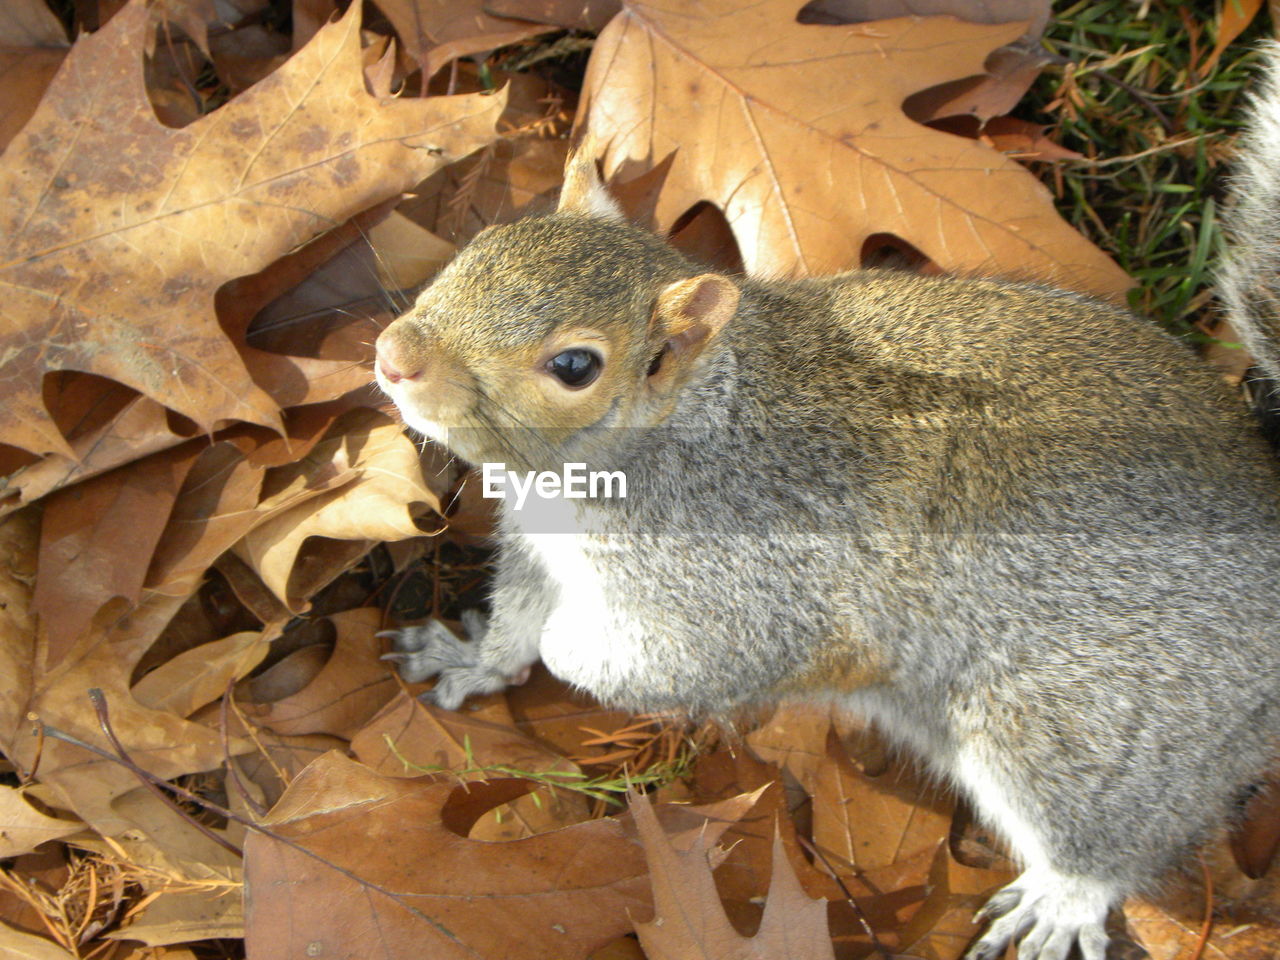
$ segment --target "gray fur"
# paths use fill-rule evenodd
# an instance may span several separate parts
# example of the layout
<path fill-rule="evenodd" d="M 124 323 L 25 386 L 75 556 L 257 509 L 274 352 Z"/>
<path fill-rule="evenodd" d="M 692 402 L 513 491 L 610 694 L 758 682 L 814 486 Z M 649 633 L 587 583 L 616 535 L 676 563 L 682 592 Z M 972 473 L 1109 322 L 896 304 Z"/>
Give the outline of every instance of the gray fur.
<path fill-rule="evenodd" d="M 1219 291 L 1234 330 L 1270 381 L 1280 383 L 1280 195 L 1280 43 L 1272 41 L 1263 46 L 1264 75 L 1250 103 L 1248 124 L 1239 144 L 1240 152 L 1232 185 L 1231 201 L 1225 223 L 1231 245 L 1218 274 Z"/>
<path fill-rule="evenodd" d="M 502 406 L 505 378 L 484 372 L 488 351 L 540 342 L 548 320 L 622 331 L 616 399 L 598 419 L 554 440 L 495 428 L 456 437 L 459 455 L 546 467 L 571 458 L 628 474 L 628 499 L 575 502 L 572 528 L 504 512 L 493 619 L 474 647 L 406 632 L 406 677 L 441 671 L 446 706 L 518 673 L 541 652 L 549 667 L 612 705 L 711 713 L 778 699 L 827 700 L 864 713 L 970 795 L 981 815 L 1007 834 L 1028 869 L 998 900 L 974 957 L 994 956 L 1021 935 L 1023 960 L 1061 960 L 1074 945 L 1090 960 L 1103 958 L 1105 912 L 1131 892 L 1146 890 L 1233 813 L 1238 797 L 1275 759 L 1280 718 L 1280 470 L 1250 414 L 1192 352 L 1148 323 L 1087 297 L 1026 284 L 868 272 L 797 282 L 742 281 L 738 313 L 703 352 L 671 411 L 652 422 L 643 390 L 661 333 L 652 306 L 666 284 L 699 271 L 627 223 L 560 215 L 492 230 L 457 259 L 417 309 L 382 336 L 440 344 L 458 358 L 476 343 L 474 416 L 487 425 L 514 421 Z M 600 585 L 545 565 L 569 541 Z M 388 387 L 410 420 L 416 402 Z"/>

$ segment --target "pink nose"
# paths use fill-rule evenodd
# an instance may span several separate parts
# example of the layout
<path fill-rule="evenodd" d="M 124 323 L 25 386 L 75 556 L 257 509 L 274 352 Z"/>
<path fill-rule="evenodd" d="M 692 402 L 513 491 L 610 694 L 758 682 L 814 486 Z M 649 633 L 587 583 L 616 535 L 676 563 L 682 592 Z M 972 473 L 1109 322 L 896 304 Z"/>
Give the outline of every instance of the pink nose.
<path fill-rule="evenodd" d="M 377 367 L 382 376 L 391 383 L 397 383 L 403 380 L 413 380 L 421 376 L 421 369 L 406 370 L 404 362 L 397 357 L 395 348 L 387 343 L 384 339 L 380 338 L 376 344 Z"/>

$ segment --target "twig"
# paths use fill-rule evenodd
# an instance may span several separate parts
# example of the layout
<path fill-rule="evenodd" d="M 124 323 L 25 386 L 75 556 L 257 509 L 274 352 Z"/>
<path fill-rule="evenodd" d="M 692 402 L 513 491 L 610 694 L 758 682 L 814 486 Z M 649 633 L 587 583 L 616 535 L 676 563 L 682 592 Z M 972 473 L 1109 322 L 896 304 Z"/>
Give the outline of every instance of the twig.
<path fill-rule="evenodd" d="M 116 754 L 117 759 L 138 778 L 143 785 L 164 804 L 172 808 L 207 838 L 238 857 L 243 855 L 242 850 L 208 826 L 195 819 L 190 813 L 173 804 L 160 788 L 162 782 L 167 788 L 191 800 L 196 800 L 196 795 L 184 789 L 155 777 L 136 764 L 129 756 L 115 734 L 110 722 L 106 699 L 100 688 L 91 688 L 89 692 L 100 726 Z M 70 742 L 65 735 L 46 727 L 49 735 Z"/>
<path fill-rule="evenodd" d="M 220 721 L 225 767 L 234 787 L 246 804 L 260 817 L 265 816 L 267 810 L 266 806 L 258 801 L 247 789 L 240 777 L 238 768 L 230 752 L 229 714 L 228 705 L 233 699 L 234 687 L 234 679 L 229 679 L 220 706 Z M 277 774 L 281 772 L 275 765 L 243 717 L 237 712 L 237 717 L 243 724 L 261 753 Z M 281 775 L 282 784 L 288 781 Z"/>
<path fill-rule="evenodd" d="M 1201 139 L 1201 135 L 1195 134 L 1180 140 L 1166 142 L 1139 152 L 1122 156 L 1110 158 L 1106 160 L 1095 160 L 1090 158 L 1074 161 L 1070 160 L 1064 161 L 1094 168 L 1108 167 L 1131 162 L 1150 155 L 1176 149 Z"/>
<path fill-rule="evenodd" d="M 1150 111 L 1167 133 L 1172 133 L 1176 127 L 1169 118 L 1145 93 L 1126 81 L 1112 74 L 1101 67 L 1086 67 L 1077 71 L 1076 75 L 1093 74 L 1113 84 L 1123 90 Z M 1053 54 L 1045 54 L 1050 62 L 1058 66 L 1065 66 L 1075 62 L 1068 58 Z"/>
<path fill-rule="evenodd" d="M 851 907 L 857 917 L 859 923 L 869 938 L 872 948 L 884 960 L 892 960 L 892 956 L 881 941 L 877 937 L 864 912 L 858 905 L 853 895 L 825 855 L 818 847 L 797 832 L 796 839 L 810 854 L 821 861 L 831 877 L 840 888 L 847 902 Z"/>

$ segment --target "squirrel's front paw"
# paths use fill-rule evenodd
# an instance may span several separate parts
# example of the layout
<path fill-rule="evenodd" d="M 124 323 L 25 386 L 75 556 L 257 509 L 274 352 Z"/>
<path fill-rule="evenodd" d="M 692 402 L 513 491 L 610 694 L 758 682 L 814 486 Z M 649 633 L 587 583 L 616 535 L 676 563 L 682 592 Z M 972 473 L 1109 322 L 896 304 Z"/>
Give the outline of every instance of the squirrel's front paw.
<path fill-rule="evenodd" d="M 377 637 L 391 639 L 392 651 L 381 658 L 398 664 L 398 673 L 408 683 L 419 683 L 450 669 L 475 666 L 477 662 L 477 645 L 461 640 L 439 621 L 432 621 L 428 624 L 380 632 Z"/>
<path fill-rule="evenodd" d="M 968 951 L 965 960 L 994 960 L 1002 955 L 1010 941 L 1019 940 L 1018 960 L 1065 960 L 1077 944 L 1081 960 L 1106 960 L 1108 941 L 1105 925 L 1112 897 L 1105 885 L 1087 878 L 1067 876 L 1051 871 L 1029 871 L 995 894 L 977 916 L 977 921 L 992 920 L 990 926 Z"/>
<path fill-rule="evenodd" d="M 400 676 L 408 683 L 418 683 L 438 675 L 439 679 L 434 689 L 421 695 L 420 700 L 451 710 L 457 709 L 470 695 L 496 692 L 513 683 L 521 683 L 529 676 L 527 667 L 513 676 L 499 669 L 481 662 L 479 653 L 487 628 L 485 618 L 477 611 L 467 611 L 463 616 L 464 626 L 472 640 L 462 641 L 440 622 L 432 621 L 428 624 L 381 632 L 377 636 L 391 639 L 392 651 L 381 658 L 397 663 Z"/>

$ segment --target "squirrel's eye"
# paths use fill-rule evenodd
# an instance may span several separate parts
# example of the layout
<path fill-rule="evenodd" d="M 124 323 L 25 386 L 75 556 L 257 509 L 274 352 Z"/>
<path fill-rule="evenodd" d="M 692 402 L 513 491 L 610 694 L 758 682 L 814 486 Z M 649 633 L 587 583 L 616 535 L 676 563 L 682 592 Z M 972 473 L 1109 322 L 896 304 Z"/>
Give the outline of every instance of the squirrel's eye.
<path fill-rule="evenodd" d="M 586 349 L 571 349 L 559 353 L 546 363 L 546 369 L 568 387 L 579 388 L 587 386 L 597 378 L 603 365 L 603 359 L 596 353 Z"/>

